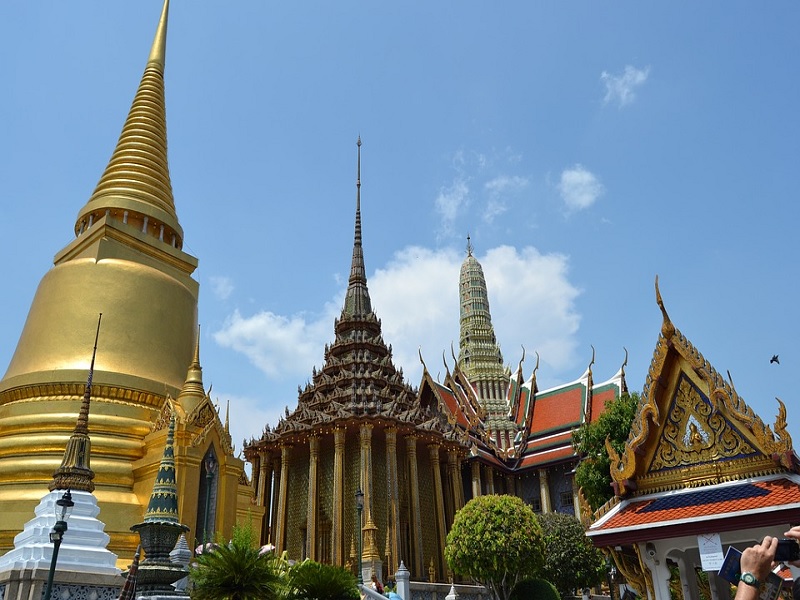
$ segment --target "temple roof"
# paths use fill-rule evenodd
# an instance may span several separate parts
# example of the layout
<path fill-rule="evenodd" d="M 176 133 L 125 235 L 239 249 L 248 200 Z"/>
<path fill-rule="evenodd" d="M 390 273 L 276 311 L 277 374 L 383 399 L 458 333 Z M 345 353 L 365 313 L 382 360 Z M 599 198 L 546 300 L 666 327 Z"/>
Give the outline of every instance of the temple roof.
<path fill-rule="evenodd" d="M 778 399 L 778 416 L 773 429 L 762 421 L 737 393 L 730 378 L 726 381 L 678 329 L 672 323 L 664 306 L 656 280 L 656 297 L 663 316 L 662 327 L 625 450 L 620 456 L 607 443 L 611 464 L 611 473 L 616 492 L 619 496 L 710 484 L 779 472 L 800 472 L 790 437 L 786 429 L 786 414 L 784 404 Z"/>
<path fill-rule="evenodd" d="M 576 455 L 572 445 L 572 431 L 583 423 L 596 420 L 607 402 L 627 390 L 623 367 L 610 379 L 597 385 L 592 382 L 591 364 L 579 379 L 542 391 L 537 390 L 536 375 L 539 367 L 538 354 L 536 366 L 528 380 L 523 382 L 523 358 L 514 374 L 509 378 L 505 392 L 505 413 L 501 416 L 506 420 L 508 429 L 517 431 L 511 446 L 500 445 L 495 435 L 497 416 L 492 419 L 487 418 L 487 411 L 480 406 L 474 389 L 456 361 L 452 373 L 445 360 L 446 375 L 442 383 L 435 381 L 425 366 L 419 393 L 422 402 L 435 401 L 448 415 L 448 420 L 459 429 L 463 438 L 473 446 L 472 455 L 483 459 L 490 455 L 500 462 L 506 470 L 539 468 L 574 460 Z"/>

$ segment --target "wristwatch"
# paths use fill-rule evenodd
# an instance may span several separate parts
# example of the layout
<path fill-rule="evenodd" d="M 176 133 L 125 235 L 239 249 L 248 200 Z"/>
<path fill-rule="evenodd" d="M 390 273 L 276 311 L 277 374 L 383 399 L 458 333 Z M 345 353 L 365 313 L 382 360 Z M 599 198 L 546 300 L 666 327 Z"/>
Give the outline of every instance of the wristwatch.
<path fill-rule="evenodd" d="M 740 575 L 740 581 L 747 585 L 752 586 L 757 588 L 761 585 L 759 581 L 751 572 L 745 572 Z"/>

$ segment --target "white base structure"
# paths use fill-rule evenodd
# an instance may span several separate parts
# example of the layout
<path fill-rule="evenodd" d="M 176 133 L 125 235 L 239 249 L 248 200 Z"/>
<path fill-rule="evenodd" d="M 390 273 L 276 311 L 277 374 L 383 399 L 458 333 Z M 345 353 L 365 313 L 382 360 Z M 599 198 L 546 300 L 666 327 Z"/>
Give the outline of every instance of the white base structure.
<path fill-rule="evenodd" d="M 68 528 L 64 535 L 57 559 L 57 572 L 66 571 L 88 573 L 99 575 L 119 575 L 120 571 L 116 566 L 117 556 L 106 548 L 111 538 L 104 531 L 105 525 L 96 518 L 100 511 L 94 494 L 81 491 L 71 492 L 74 505 L 71 515 L 67 521 Z M 49 570 L 54 547 L 50 539 L 50 534 L 56 521 L 56 502 L 64 495 L 64 490 L 55 490 L 44 496 L 35 510 L 35 517 L 26 523 L 22 532 L 14 537 L 14 549 L 0 557 L 0 573 L 11 570 Z"/>

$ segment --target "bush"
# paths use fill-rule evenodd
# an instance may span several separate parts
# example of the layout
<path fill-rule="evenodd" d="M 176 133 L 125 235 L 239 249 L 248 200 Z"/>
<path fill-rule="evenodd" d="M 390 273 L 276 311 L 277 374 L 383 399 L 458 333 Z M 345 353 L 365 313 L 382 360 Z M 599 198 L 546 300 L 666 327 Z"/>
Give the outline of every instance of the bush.
<path fill-rule="evenodd" d="M 538 578 L 536 579 L 529 579 L 518 582 L 512 591 L 509 600 L 560 600 L 560 596 L 554 585 L 547 580 Z"/>
<path fill-rule="evenodd" d="M 289 595 L 289 600 L 358 600 L 360 596 L 357 587 L 357 580 L 353 574 L 340 567 L 307 560 L 291 568 L 289 575 L 289 587 L 291 591 Z"/>

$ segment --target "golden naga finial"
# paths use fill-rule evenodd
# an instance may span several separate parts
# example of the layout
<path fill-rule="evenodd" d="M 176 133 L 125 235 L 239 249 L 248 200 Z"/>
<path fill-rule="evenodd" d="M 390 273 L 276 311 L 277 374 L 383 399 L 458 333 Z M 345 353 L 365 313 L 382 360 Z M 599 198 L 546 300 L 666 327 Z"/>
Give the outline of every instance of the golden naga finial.
<path fill-rule="evenodd" d="M 656 275 L 655 280 L 656 301 L 662 313 L 663 320 L 662 327 L 662 335 L 669 340 L 675 333 L 675 328 L 671 321 L 667 312 L 660 292 L 658 275 Z"/>

